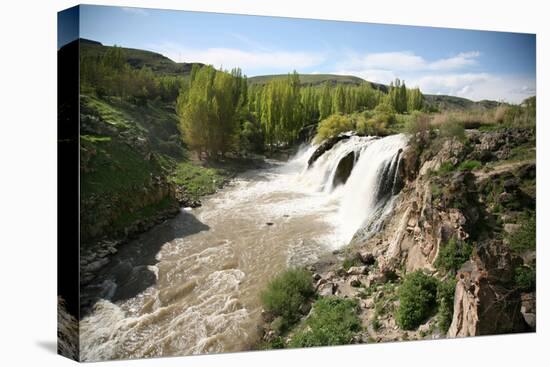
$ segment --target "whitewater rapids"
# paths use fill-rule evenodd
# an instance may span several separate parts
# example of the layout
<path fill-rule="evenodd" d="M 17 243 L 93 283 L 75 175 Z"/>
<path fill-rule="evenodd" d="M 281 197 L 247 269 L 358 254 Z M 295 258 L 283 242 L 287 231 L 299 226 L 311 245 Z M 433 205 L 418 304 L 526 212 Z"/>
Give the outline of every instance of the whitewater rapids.
<path fill-rule="evenodd" d="M 339 142 L 330 150 L 321 155 L 310 168 L 307 163 L 316 147 L 304 147 L 289 162 L 271 162 L 271 168 L 248 171 L 221 191 L 205 199 L 202 207 L 191 211 L 182 210 L 177 217 L 154 228 L 120 249 L 107 266 L 101 269 L 93 284 L 82 290 L 83 296 L 94 300 L 92 309 L 80 321 L 81 358 L 86 361 L 211 353 L 247 350 L 257 341 L 261 307 L 259 294 L 272 277 L 286 268 L 314 262 L 320 255 L 346 245 L 359 228 L 366 228 L 364 235 L 377 230 L 382 218 L 390 212 L 395 197 L 400 155 L 407 142 L 405 135 L 394 135 L 383 138 L 353 136 Z M 354 155 L 354 167 L 345 184 L 334 184 L 338 163 L 352 151 Z"/>

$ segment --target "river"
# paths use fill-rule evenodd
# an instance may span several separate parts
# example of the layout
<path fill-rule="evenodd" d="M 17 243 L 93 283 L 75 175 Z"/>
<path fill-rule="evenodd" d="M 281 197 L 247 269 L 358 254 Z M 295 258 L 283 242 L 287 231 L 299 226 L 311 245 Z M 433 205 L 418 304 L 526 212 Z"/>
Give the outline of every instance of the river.
<path fill-rule="evenodd" d="M 154 228 L 128 244 L 121 246 L 108 265 L 101 269 L 93 284 L 83 291 L 83 297 L 91 295 L 96 298 L 93 308 L 80 320 L 81 359 L 89 361 L 240 351 L 250 349 L 258 340 L 261 315 L 260 293 L 272 277 L 287 268 L 314 262 L 322 255 L 346 245 L 359 227 L 369 221 L 376 224 L 392 204 L 392 195 L 385 195 L 388 185 L 393 185 L 400 151 L 406 144 L 405 136 L 396 135 L 384 138 L 354 137 L 338 143 L 323 155 L 308 170 L 306 162 L 316 148 L 304 146 L 289 162 L 269 161 L 270 168 L 249 171 L 235 179 L 221 191 L 204 199 L 202 207 L 191 210 L 182 209 L 179 215 Z M 335 172 L 340 160 L 351 152 L 355 154 L 354 168 L 345 185 L 333 185 Z"/>

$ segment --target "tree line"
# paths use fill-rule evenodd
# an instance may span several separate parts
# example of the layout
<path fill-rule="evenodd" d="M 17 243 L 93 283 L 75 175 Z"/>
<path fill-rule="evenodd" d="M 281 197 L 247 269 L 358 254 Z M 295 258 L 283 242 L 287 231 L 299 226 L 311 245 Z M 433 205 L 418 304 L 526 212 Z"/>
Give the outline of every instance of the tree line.
<path fill-rule="evenodd" d="M 263 151 L 292 144 L 299 138 L 299 133 L 304 126 L 318 124 L 334 115 L 365 114 L 364 132 L 376 131 L 392 122 L 394 114 L 403 114 L 423 109 L 423 96 L 418 88 L 412 89 L 407 88 L 404 81 L 397 79 L 391 83 L 387 91 L 375 88 L 367 82 L 357 85 L 345 85 L 326 82 L 321 85 L 302 85 L 299 75 L 295 71 L 282 78 L 274 78 L 262 85 L 249 85 L 240 68 L 229 71 L 218 70 L 211 66 L 193 66 L 189 76 L 157 76 L 150 68 L 144 67 L 137 69 L 130 66 L 122 48 L 116 46 L 109 48 L 104 54 L 81 55 L 81 87 L 84 92 L 94 93 L 101 97 L 112 96 L 127 100 L 141 106 L 154 99 L 175 104 L 180 120 L 180 128 L 185 143 L 201 157 L 219 157 L 231 152 Z"/>

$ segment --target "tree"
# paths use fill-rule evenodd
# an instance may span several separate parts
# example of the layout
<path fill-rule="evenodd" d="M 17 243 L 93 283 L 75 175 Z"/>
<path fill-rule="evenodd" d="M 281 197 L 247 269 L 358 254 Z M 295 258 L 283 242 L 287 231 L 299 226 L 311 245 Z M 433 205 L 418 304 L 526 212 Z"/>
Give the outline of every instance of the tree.
<path fill-rule="evenodd" d="M 408 111 L 411 112 L 415 111 L 419 111 L 422 109 L 423 105 L 423 95 L 420 90 L 419 88 L 415 88 L 408 91 Z"/>
<path fill-rule="evenodd" d="M 201 159 L 204 152 L 209 157 L 216 157 L 221 154 L 222 158 L 228 151 L 237 149 L 240 126 L 241 111 L 246 104 L 247 86 L 242 77 L 240 70 L 236 69 L 230 73 L 216 70 L 211 66 L 206 66 L 199 69 L 194 66 L 188 89 L 182 87 L 177 103 L 177 109 L 180 116 L 180 125 L 184 140 L 189 147 L 197 152 Z"/>
<path fill-rule="evenodd" d="M 329 83 L 325 82 L 322 88 L 321 94 L 319 100 L 319 119 L 322 120 L 326 118 L 332 114 L 332 99 L 330 87 Z"/>

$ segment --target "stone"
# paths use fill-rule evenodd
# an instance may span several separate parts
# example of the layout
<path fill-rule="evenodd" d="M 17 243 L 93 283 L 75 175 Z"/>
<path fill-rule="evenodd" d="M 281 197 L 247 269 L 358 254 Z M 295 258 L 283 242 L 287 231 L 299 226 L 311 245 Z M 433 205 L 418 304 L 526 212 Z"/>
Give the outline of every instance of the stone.
<path fill-rule="evenodd" d="M 323 297 L 334 295 L 337 289 L 337 288 L 336 284 L 327 282 L 327 283 L 322 284 L 318 289 L 318 294 Z"/>
<path fill-rule="evenodd" d="M 364 251 L 366 252 L 359 252 L 357 255 L 357 256 L 363 264 L 368 265 L 373 265 L 375 262 L 375 258 L 372 252 Z"/>
<path fill-rule="evenodd" d="M 346 275 L 363 275 L 368 273 L 368 267 L 366 266 L 353 266 L 351 267 L 350 267 L 346 273 L 348 274 Z"/>
<path fill-rule="evenodd" d="M 374 299 L 372 298 L 367 298 L 361 302 L 361 306 L 364 308 L 370 309 L 374 307 Z"/>
<path fill-rule="evenodd" d="M 348 139 L 353 135 L 342 133 L 334 137 L 327 139 L 322 143 L 319 146 L 308 160 L 308 168 L 321 156 L 327 151 L 331 149 L 334 145 L 340 141 Z"/>
<path fill-rule="evenodd" d="M 320 274 L 316 273 L 314 273 L 312 277 L 314 281 L 317 281 L 321 279 L 322 278 Z"/>
<path fill-rule="evenodd" d="M 315 285 L 315 289 L 317 289 L 317 291 L 320 287 L 328 282 L 327 279 L 323 278 L 322 278 L 318 280 Z"/>
<path fill-rule="evenodd" d="M 334 187 L 338 185 L 345 184 L 350 175 L 355 163 L 355 153 L 356 152 L 352 151 L 339 161 L 332 183 Z"/>
<path fill-rule="evenodd" d="M 495 334 L 527 331 L 528 327 L 521 312 L 521 299 L 518 290 L 508 288 L 514 274 L 513 270 L 522 260 L 513 256 L 502 242 L 497 240 L 489 240 L 477 246 L 475 256 L 461 267 L 457 274 L 457 284 L 455 290 L 454 310 L 452 322 L 448 332 L 448 337 L 458 337 Z"/>
<path fill-rule="evenodd" d="M 355 275 L 352 275 L 349 280 L 349 283 L 351 287 L 360 287 L 362 284 L 360 279 L 359 276 Z"/>
<path fill-rule="evenodd" d="M 519 224 L 509 223 L 505 223 L 504 226 L 504 230 L 505 232 L 510 234 L 515 232 L 521 228 L 521 225 Z"/>

